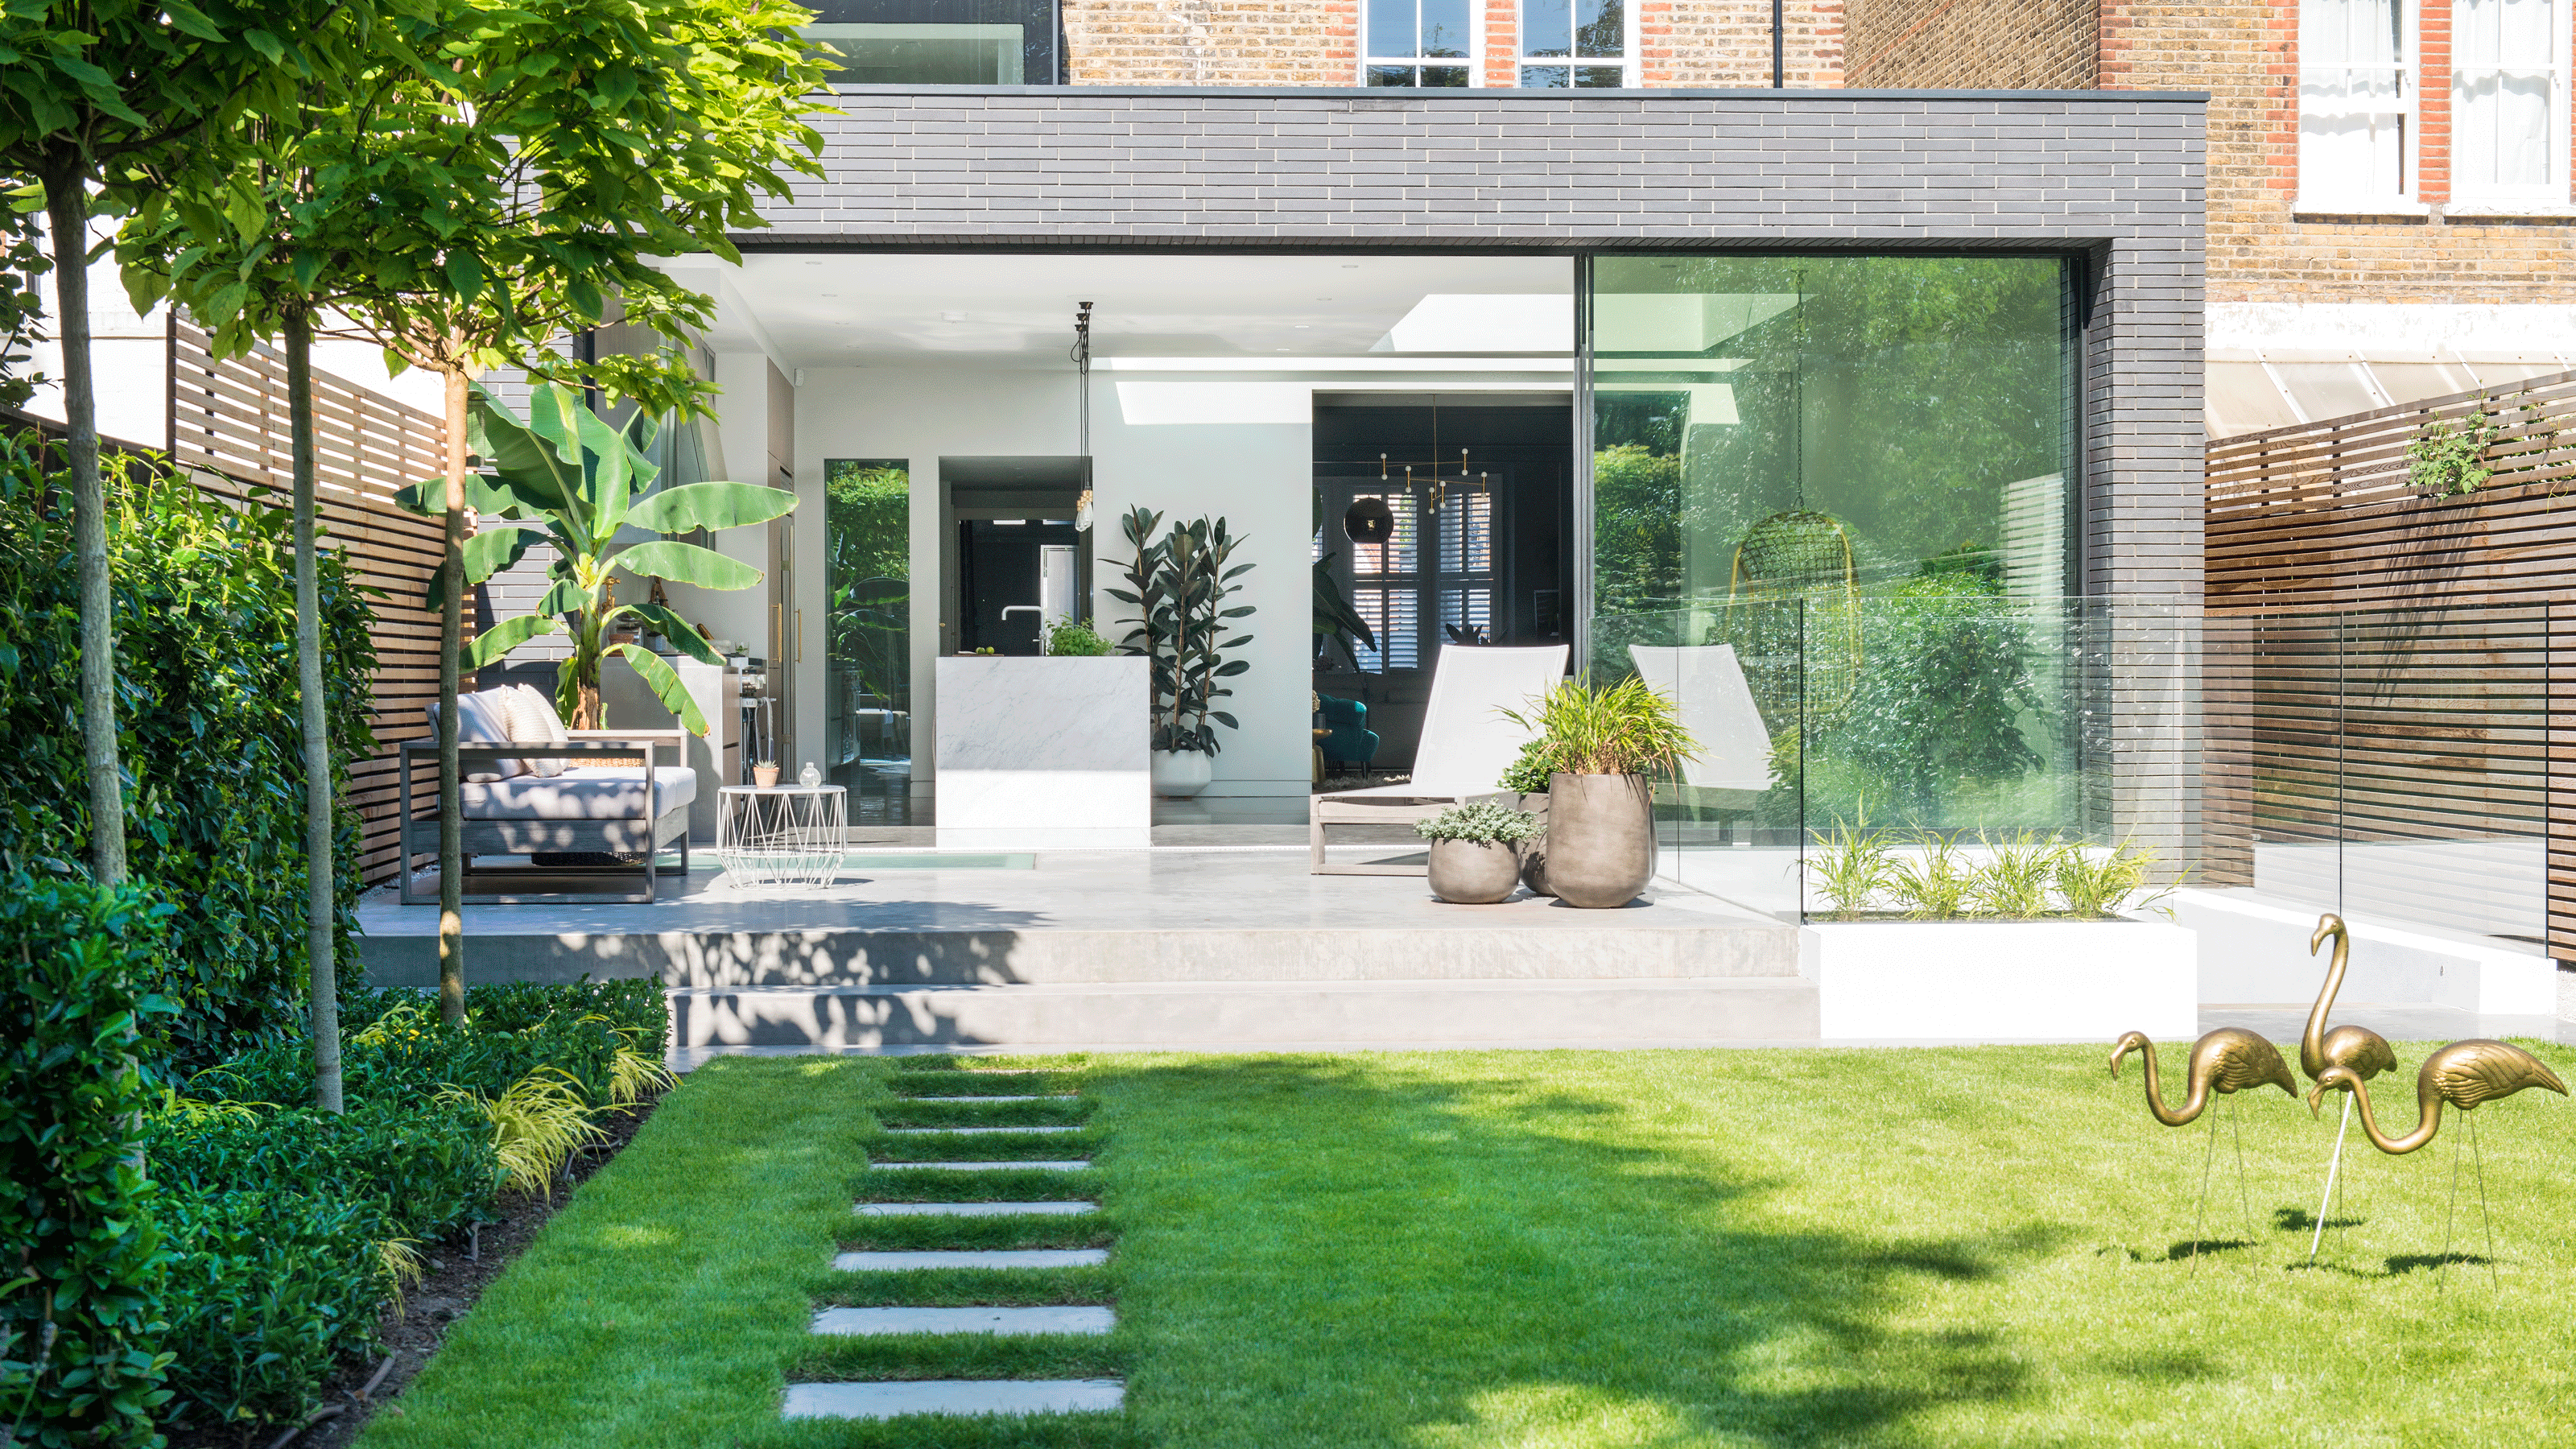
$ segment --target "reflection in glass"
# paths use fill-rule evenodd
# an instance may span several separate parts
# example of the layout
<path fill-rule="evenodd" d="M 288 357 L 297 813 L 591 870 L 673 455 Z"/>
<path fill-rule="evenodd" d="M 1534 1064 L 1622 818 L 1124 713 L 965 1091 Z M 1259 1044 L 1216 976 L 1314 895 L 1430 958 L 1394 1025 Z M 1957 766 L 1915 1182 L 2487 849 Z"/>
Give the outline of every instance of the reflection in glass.
<path fill-rule="evenodd" d="M 827 730 L 832 781 L 850 790 L 852 822 L 903 819 L 911 777 L 909 590 L 909 472 L 905 459 L 830 459 L 825 462 L 826 541 L 829 600 Z"/>
<path fill-rule="evenodd" d="M 1723 807 L 1675 796 L 1663 811 L 1672 846 L 1797 852 L 1812 832 L 1859 820 L 1947 832 L 2106 829 L 2097 776 L 2099 663 L 2115 652 L 2111 624 L 2070 599 L 2072 361 L 2067 267 L 2056 257 L 1602 257 L 1594 266 L 1595 606 L 1591 665 L 1598 676 L 1642 667 L 1632 644 L 1695 663 L 1698 689 L 1721 675 L 1760 720 L 1769 788 Z"/>
<path fill-rule="evenodd" d="M 825 80 L 834 84 L 1058 84 L 1058 21 L 1054 0 L 815 0 L 813 20 L 799 30 L 815 47 L 829 46 L 838 56 L 824 58 L 831 69 Z"/>

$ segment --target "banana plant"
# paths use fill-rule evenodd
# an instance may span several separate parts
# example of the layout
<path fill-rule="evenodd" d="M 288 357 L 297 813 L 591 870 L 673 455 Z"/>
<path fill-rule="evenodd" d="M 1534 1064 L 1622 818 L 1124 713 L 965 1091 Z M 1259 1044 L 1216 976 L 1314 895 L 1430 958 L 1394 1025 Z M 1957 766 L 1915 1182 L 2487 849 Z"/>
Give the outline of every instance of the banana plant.
<path fill-rule="evenodd" d="M 737 482 L 697 482 L 648 491 L 661 470 L 648 457 L 659 421 L 641 412 L 621 430 L 600 419 L 569 386 L 547 384 L 534 390 L 525 422 L 477 386 L 468 407 L 467 447 L 479 460 L 479 471 L 468 474 L 468 504 L 483 522 L 463 551 L 467 582 L 475 585 L 516 564 L 539 541 L 554 546 L 551 585 L 534 611 L 486 629 L 467 647 L 460 667 L 471 671 L 505 657 L 530 641 L 571 630 L 573 651 L 558 671 L 557 706 L 575 728 L 604 728 L 598 687 L 602 662 L 612 652 L 623 657 L 686 729 L 704 736 L 708 723 L 672 666 L 640 643 L 606 644 L 619 620 L 633 617 L 703 663 L 723 662 L 697 627 L 661 603 L 616 601 L 614 570 L 717 590 L 742 590 L 762 582 L 762 571 L 707 548 L 665 535 L 758 525 L 789 513 L 797 500 L 791 491 Z M 399 491 L 396 502 L 409 511 L 433 517 L 446 482 L 433 478 Z M 444 571 L 432 578 L 427 597 L 433 609 L 442 603 Z"/>

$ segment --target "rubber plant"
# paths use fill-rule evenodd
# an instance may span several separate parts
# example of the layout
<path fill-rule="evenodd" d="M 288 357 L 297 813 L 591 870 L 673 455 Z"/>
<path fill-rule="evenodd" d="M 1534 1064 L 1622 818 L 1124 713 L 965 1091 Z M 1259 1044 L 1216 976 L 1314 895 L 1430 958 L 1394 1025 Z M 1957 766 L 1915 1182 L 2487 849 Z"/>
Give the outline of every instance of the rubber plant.
<path fill-rule="evenodd" d="M 639 643 L 607 643 L 618 621 L 632 616 L 702 663 L 723 661 L 697 627 L 664 605 L 615 599 L 615 571 L 718 590 L 746 590 L 762 581 L 762 571 L 711 549 L 661 535 L 750 527 L 787 514 L 797 503 L 792 491 L 730 481 L 696 482 L 645 493 L 660 470 L 646 457 L 658 430 L 657 419 L 641 411 L 621 430 L 590 411 L 573 388 L 548 382 L 533 389 L 525 422 L 478 387 L 470 403 L 468 440 L 484 471 L 468 475 L 468 503 L 485 521 L 464 549 L 467 581 L 474 585 L 515 564 L 540 540 L 553 545 L 552 584 L 533 612 L 503 621 L 477 636 L 460 663 L 479 670 L 532 640 L 571 630 L 574 648 L 558 671 L 557 706 L 578 730 L 604 728 L 599 691 L 600 668 L 608 654 L 620 654 L 689 731 L 703 736 L 708 723 L 671 665 Z M 434 518 L 439 480 L 428 480 L 397 495 L 402 506 Z M 441 604 L 440 582 L 434 577 L 429 600 Z"/>
<path fill-rule="evenodd" d="M 1238 620 L 1255 613 L 1254 605 L 1224 606 L 1240 588 L 1233 582 L 1256 565 L 1228 562 L 1243 540 L 1230 534 L 1222 517 L 1175 524 L 1157 541 L 1162 515 L 1137 506 L 1122 519 L 1122 529 L 1135 552 L 1124 575 L 1132 590 L 1108 589 L 1110 596 L 1136 607 L 1135 624 L 1121 643 L 1126 654 L 1149 657 L 1153 682 L 1153 751 L 1215 753 L 1221 749 L 1213 726 L 1239 727 L 1236 717 L 1213 706 L 1233 692 L 1217 682 L 1248 671 L 1249 661 L 1225 659 L 1225 652 L 1251 643 L 1252 634 L 1221 638 Z"/>

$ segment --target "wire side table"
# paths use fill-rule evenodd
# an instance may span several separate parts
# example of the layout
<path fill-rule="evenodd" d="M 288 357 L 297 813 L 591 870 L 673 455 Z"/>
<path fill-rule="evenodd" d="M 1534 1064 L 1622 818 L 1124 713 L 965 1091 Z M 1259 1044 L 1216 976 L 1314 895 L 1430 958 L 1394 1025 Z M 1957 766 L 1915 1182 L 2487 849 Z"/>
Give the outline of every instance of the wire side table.
<path fill-rule="evenodd" d="M 833 882 L 847 845 L 846 792 L 843 786 L 780 785 L 768 787 L 720 786 L 716 858 L 734 884 L 759 886 L 823 887 Z"/>

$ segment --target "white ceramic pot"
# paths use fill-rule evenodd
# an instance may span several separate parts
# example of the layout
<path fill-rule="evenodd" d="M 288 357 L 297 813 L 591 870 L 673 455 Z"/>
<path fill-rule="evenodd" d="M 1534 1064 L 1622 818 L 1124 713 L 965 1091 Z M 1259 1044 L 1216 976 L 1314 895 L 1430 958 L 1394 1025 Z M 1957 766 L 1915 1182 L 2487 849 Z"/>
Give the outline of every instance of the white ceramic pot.
<path fill-rule="evenodd" d="M 1433 840 L 1428 853 L 1428 879 L 1431 892 L 1444 902 L 1463 904 L 1492 904 L 1509 898 L 1519 883 L 1522 863 L 1514 846 L 1506 843 L 1456 840 Z"/>
<path fill-rule="evenodd" d="M 1151 788 L 1157 796 L 1169 798 L 1189 798 L 1201 793 L 1213 779 L 1213 764 L 1211 755 L 1196 751 L 1153 751 L 1151 757 Z"/>

